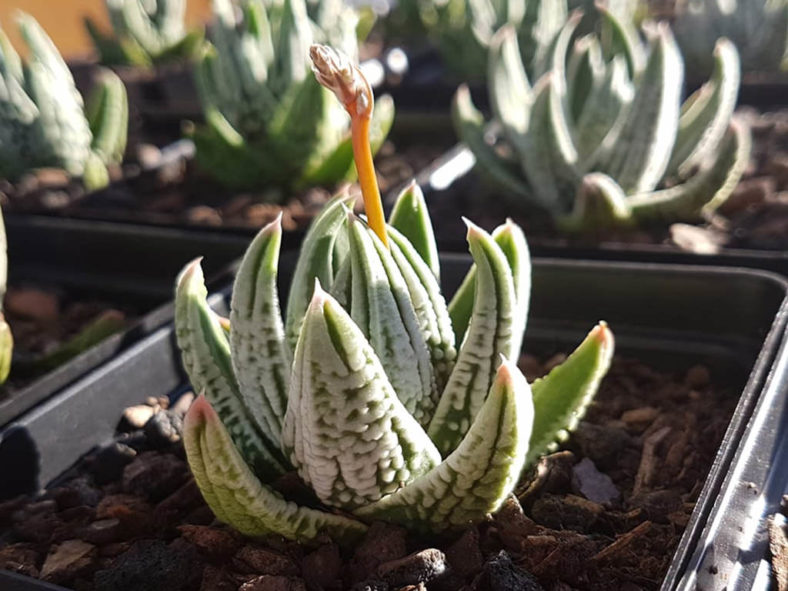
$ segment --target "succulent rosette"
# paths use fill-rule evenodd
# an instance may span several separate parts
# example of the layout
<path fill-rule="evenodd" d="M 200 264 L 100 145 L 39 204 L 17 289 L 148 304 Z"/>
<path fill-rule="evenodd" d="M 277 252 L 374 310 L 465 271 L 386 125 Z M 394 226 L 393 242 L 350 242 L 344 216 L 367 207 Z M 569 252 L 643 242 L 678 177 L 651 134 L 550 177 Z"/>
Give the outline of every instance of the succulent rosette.
<path fill-rule="evenodd" d="M 442 532 L 482 520 L 499 508 L 527 466 L 567 436 L 589 404 L 609 366 L 613 350 L 613 335 L 603 322 L 596 326 L 567 360 L 530 386 L 517 366 L 530 300 L 530 259 L 525 238 L 518 226 L 508 221 L 490 234 L 469 222 L 467 237 L 474 265 L 448 305 L 441 291 L 439 258 L 424 198 L 416 185 L 409 186 L 399 196 L 387 223 L 383 219 L 364 122 L 371 117 L 372 94 L 357 68 L 344 57 L 323 46 L 311 50 L 318 79 L 335 92 L 354 120 L 354 152 L 368 219 L 351 212 L 352 198 L 342 194 L 331 201 L 314 221 L 304 241 L 292 276 L 284 318 L 279 305 L 277 278 L 282 229 L 278 220 L 261 229 L 243 258 L 234 284 L 229 322 L 209 308 L 199 260 L 189 263 L 179 277 L 176 289 L 176 336 L 191 383 L 201 394 L 187 414 L 183 433 L 187 457 L 200 490 L 217 517 L 248 536 L 275 534 L 307 542 L 322 532 L 345 544 L 354 541 L 374 519 L 400 524 L 417 531 Z M 271 484 L 280 476 L 293 470 L 314 493 L 314 503 L 301 504 L 285 499 Z"/>

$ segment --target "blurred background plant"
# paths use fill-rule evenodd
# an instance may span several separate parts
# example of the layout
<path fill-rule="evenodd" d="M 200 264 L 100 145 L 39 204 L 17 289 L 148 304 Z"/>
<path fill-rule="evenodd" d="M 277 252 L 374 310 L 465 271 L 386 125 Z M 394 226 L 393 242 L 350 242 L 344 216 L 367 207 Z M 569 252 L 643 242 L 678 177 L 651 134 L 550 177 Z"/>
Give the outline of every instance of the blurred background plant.
<path fill-rule="evenodd" d="M 54 44 L 33 17 L 21 12 L 16 19 L 29 53 L 28 58 L 23 61 L 13 47 L 4 32 L 0 30 L 0 162 L 0 177 L 15 181 L 23 174 L 34 169 L 46 167 L 61 168 L 73 176 L 82 177 L 87 189 L 98 189 L 109 183 L 108 165 L 120 164 L 125 149 L 128 120 L 128 107 L 125 89 L 119 78 L 109 70 L 102 71 L 86 109 L 69 70 Z"/>
<path fill-rule="evenodd" d="M 493 40 L 488 81 L 494 124 L 487 129 L 483 116 L 473 105 L 467 87 L 461 87 L 455 98 L 454 113 L 458 133 L 474 153 L 480 169 L 504 188 L 512 206 L 522 210 L 530 203 L 548 212 L 562 231 L 594 232 L 651 221 L 696 220 L 717 208 L 732 193 L 749 160 L 750 144 L 748 129 L 732 120 L 740 80 L 738 56 L 732 42 L 719 40 L 713 54 L 715 69 L 710 81 L 681 104 L 683 69 L 680 53 L 669 28 L 663 24 L 647 28 L 648 45 L 642 44 L 634 25 L 600 8 L 602 31 L 572 40 L 582 15 L 574 12 L 551 48 L 551 68 L 532 88 L 519 54 L 516 33 L 512 28 L 502 29 Z"/>
<path fill-rule="evenodd" d="M 341 0 L 316 0 L 308 3 L 303 0 L 243 0 L 236 4 L 228 0 L 213 0 L 214 19 L 208 30 L 211 42 L 204 45 L 197 68 L 196 79 L 206 121 L 205 125 L 187 125 L 187 133 L 195 140 L 197 163 L 219 182 L 231 188 L 252 189 L 267 186 L 279 187 L 281 192 L 269 198 L 281 199 L 288 190 L 313 186 L 331 186 L 354 177 L 349 118 L 327 90 L 319 85 L 309 71 L 308 50 L 312 42 L 328 42 L 341 49 L 356 62 L 358 58 L 358 14 Z M 376 101 L 371 130 L 373 149 L 378 150 L 393 122 L 394 108 L 390 97 L 383 96 Z"/>
<path fill-rule="evenodd" d="M 186 61 L 193 59 L 196 55 L 203 38 L 203 31 L 197 28 L 188 32 L 185 23 L 186 0 L 104 0 L 112 30 L 111 36 L 104 33 L 91 17 L 85 17 L 86 28 L 92 39 L 101 62 L 105 65 L 120 65 L 148 67 L 164 63 Z"/>
<path fill-rule="evenodd" d="M 723 37 L 730 39 L 736 46 L 740 54 L 742 73 L 788 71 L 788 0 L 677 0 L 673 12 L 673 30 L 685 60 L 688 78 L 692 83 L 706 76 L 713 70 L 712 50 L 717 39 Z"/>

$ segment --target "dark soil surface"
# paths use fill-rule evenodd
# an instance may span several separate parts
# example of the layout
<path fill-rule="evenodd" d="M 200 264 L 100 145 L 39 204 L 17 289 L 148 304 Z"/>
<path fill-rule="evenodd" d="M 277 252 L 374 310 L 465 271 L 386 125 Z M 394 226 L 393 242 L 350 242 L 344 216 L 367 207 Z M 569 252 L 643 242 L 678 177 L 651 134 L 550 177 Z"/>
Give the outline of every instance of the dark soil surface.
<path fill-rule="evenodd" d="M 121 311 L 108 302 L 94 299 L 75 298 L 61 292 L 24 286 L 11 286 L 4 299 L 4 314 L 14 337 L 14 357 L 9 379 L 0 389 L 0 400 L 12 395 L 16 391 L 28 385 L 32 380 L 63 363 L 80 352 L 78 347 L 62 348 L 98 320 L 106 327 L 115 327 L 113 333 L 123 329 L 135 311 L 126 309 Z"/>
<path fill-rule="evenodd" d="M 231 191 L 218 185 L 200 171 L 191 159 L 178 158 L 172 163 L 161 165 L 162 155 L 157 147 L 145 144 L 138 148 L 137 159 L 142 165 L 125 166 L 125 179 L 114 183 L 107 189 L 87 195 L 79 183 L 70 181 L 59 171 L 45 170 L 24 178 L 14 186 L 0 183 L 0 202 L 4 210 L 10 212 L 39 213 L 97 219 L 183 226 L 222 227 L 252 231 L 273 220 L 281 211 L 285 230 L 303 230 L 331 196 L 331 192 L 324 189 L 313 189 L 301 192 L 280 205 L 281 195 L 280 191 L 243 192 Z M 452 145 L 454 137 L 444 136 L 421 141 L 386 142 L 376 160 L 380 189 L 384 195 L 405 184 Z"/>
<path fill-rule="evenodd" d="M 591 410 L 561 450 L 546 457 L 524 474 L 521 483 L 497 515 L 476 526 L 444 538 L 416 538 L 400 528 L 376 522 L 358 547 L 344 553 L 327 538 L 309 547 L 273 537 L 252 541 L 216 522 L 190 476 L 179 437 L 181 418 L 192 397 L 189 393 L 169 409 L 166 398 L 127 409 L 116 439 L 82 459 L 60 482 L 36 498 L 18 498 L 0 504 L 0 567 L 80 590 L 306 591 L 352 589 L 362 591 L 534 590 L 557 591 L 626 589 L 630 591 L 658 589 L 689 519 L 736 402 L 732 392 L 719 385 L 704 365 L 668 374 L 632 360 L 616 359 Z M 520 362 L 530 381 L 564 358 L 560 355 L 543 362 L 525 355 Z M 285 478 L 277 486 L 292 489 L 292 479 Z"/>
<path fill-rule="evenodd" d="M 737 113 L 752 126 L 753 151 L 750 165 L 732 196 L 713 216 L 699 224 L 673 224 L 668 227 L 659 226 L 569 238 L 560 236 L 547 215 L 536 209 L 524 207 L 522 202 L 509 200 L 474 172 L 461 179 L 445 191 L 433 194 L 429 198 L 433 219 L 442 221 L 435 229 L 439 244 L 455 249 L 465 250 L 465 230 L 456 213 L 461 213 L 486 229 L 492 229 L 510 216 L 522 225 L 531 243 L 549 246 L 565 246 L 583 248 L 616 245 L 663 245 L 700 254 L 714 254 L 724 248 L 774 250 L 781 251 L 788 250 L 788 109 L 760 114 L 752 108 L 742 108 Z M 447 224 L 446 219 L 459 221 Z"/>

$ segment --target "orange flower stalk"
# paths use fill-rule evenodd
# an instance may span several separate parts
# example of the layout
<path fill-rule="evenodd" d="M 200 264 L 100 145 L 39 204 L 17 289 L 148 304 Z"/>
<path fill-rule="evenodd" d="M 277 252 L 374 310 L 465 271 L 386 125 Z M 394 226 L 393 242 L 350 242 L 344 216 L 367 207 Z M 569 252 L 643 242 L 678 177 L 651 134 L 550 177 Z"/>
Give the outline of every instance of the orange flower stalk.
<path fill-rule="evenodd" d="M 311 46 L 310 53 L 316 78 L 324 86 L 333 92 L 344 106 L 351 118 L 351 135 L 354 158 L 369 225 L 387 247 L 388 243 L 382 204 L 373 162 L 373 157 L 369 139 L 369 128 L 373 109 L 374 99 L 371 87 L 359 68 L 350 61 L 348 57 L 328 46 L 316 44 Z"/>

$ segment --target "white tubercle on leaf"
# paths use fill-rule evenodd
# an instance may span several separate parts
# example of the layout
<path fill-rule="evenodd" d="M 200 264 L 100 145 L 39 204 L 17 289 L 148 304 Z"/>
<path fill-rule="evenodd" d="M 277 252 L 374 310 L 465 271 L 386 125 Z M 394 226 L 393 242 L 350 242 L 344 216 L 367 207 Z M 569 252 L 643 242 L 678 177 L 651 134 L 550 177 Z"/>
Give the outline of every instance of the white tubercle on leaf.
<path fill-rule="evenodd" d="M 390 251 L 365 224 L 350 213 L 348 217 L 348 231 L 350 247 L 352 300 L 350 309 L 353 320 L 368 340 L 380 361 L 393 388 L 409 413 L 422 425 L 428 424 L 437 402 L 438 394 L 429 351 L 405 280 Z"/>
<path fill-rule="evenodd" d="M 230 319 L 231 323 L 230 337 L 233 366 L 244 401 L 275 442 L 279 442 L 281 438 L 281 424 L 284 417 L 292 361 L 286 343 L 276 284 L 278 261 L 282 232 L 280 216 L 262 229 L 247 250 L 238 271 L 233 288 Z"/>
<path fill-rule="evenodd" d="M 507 259 L 502 250 L 487 232 L 466 220 L 468 227 L 468 240 L 476 267 L 475 294 L 471 318 L 454 367 L 428 430 L 430 436 L 444 456 L 453 450 L 467 431 L 484 401 L 495 374 L 500 354 L 509 358 L 516 357 L 520 350 L 514 351 L 515 339 L 512 333 L 516 302 L 513 276 Z"/>
<path fill-rule="evenodd" d="M 221 420 L 204 397 L 200 396 L 192 405 L 184 421 L 183 439 L 188 461 L 196 482 L 208 504 L 219 520 L 229 524 L 245 535 L 256 537 L 268 534 L 282 535 L 289 539 L 308 541 L 325 532 L 340 543 L 347 543 L 358 539 L 367 529 L 365 525 L 355 520 L 318 510 L 299 506 L 282 498 L 280 494 L 260 482 L 249 469 L 239 454 Z"/>
<path fill-rule="evenodd" d="M 206 299 L 207 294 L 199 258 L 185 267 L 178 278 L 175 301 L 175 332 L 184 367 L 195 390 L 204 393 L 228 426 L 230 434 L 246 460 L 254 469 L 256 473 L 271 478 L 286 471 L 278 446 L 248 406 L 240 392 L 232 366 L 230 347 L 226 334 L 217 314 L 208 307 Z"/>
<path fill-rule="evenodd" d="M 324 503 L 346 509 L 354 509 L 380 499 L 428 471 L 440 462 L 440 454 L 414 418 L 407 411 L 397 397 L 374 351 L 352 319 L 330 295 L 322 290 L 318 284 L 304 320 L 295 353 L 288 404 L 283 431 L 283 444 L 300 475 Z"/>
<path fill-rule="evenodd" d="M 381 519 L 428 531 L 438 531 L 466 526 L 497 510 L 516 484 L 524 464 L 534 418 L 534 412 L 530 389 L 523 375 L 513 362 L 502 358 L 486 400 L 460 445 L 437 467 L 400 490 L 376 503 L 359 509 L 355 514 L 366 519 Z"/>

